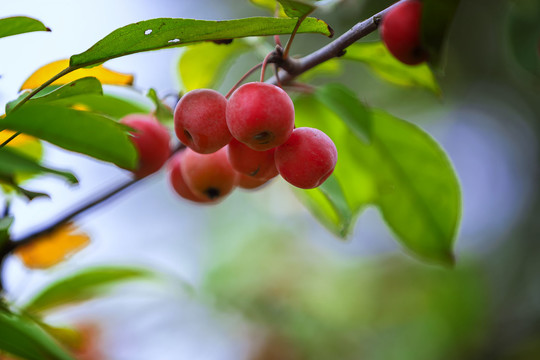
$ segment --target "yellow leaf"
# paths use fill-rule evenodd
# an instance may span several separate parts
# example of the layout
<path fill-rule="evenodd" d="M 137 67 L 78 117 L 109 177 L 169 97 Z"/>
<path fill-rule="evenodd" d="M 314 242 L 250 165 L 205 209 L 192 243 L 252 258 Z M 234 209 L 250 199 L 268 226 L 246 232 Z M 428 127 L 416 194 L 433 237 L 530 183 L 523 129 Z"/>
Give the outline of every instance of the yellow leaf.
<path fill-rule="evenodd" d="M 85 68 L 76 70 L 68 74 L 53 82 L 53 85 L 62 85 L 84 77 L 92 76 L 100 80 L 102 84 L 119 85 L 133 85 L 133 75 L 125 74 L 106 69 L 102 64 L 91 68 Z M 69 60 L 65 59 L 66 60 L 59 60 L 48 64 L 40 68 L 31 75 L 23 84 L 20 90 L 33 89 L 38 87 L 55 75 L 69 66 Z"/>
<path fill-rule="evenodd" d="M 39 141 L 34 137 L 23 134 L 20 134 L 12 140 L 10 142 L 7 146 L 17 147 L 26 145 L 30 142 L 32 142 Z M 0 143 L 2 143 L 12 136 L 15 132 L 8 130 L 4 130 L 0 132 Z"/>
<path fill-rule="evenodd" d="M 79 231 L 71 222 L 63 226 L 49 234 L 46 234 L 26 245 L 19 247 L 14 253 L 20 257 L 25 266 L 32 269 L 45 269 L 53 266 L 63 261 L 68 257 L 88 245 L 90 240 L 89 236 Z"/>

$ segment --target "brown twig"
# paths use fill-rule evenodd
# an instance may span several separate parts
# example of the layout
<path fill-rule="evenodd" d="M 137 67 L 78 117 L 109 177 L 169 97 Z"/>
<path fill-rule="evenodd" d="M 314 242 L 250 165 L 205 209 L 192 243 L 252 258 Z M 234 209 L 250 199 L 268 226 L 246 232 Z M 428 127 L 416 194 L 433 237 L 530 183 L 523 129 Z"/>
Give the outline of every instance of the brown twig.
<path fill-rule="evenodd" d="M 78 216 L 89 211 L 89 210 L 94 209 L 99 205 L 104 203 L 108 200 L 123 192 L 147 177 L 147 176 L 138 178 L 130 179 L 99 195 L 93 195 L 88 201 L 83 201 L 81 205 L 67 212 L 67 214 L 35 231 L 18 239 L 10 239 L 6 241 L 0 249 L 0 270 L 2 270 L 5 258 L 16 249 L 22 246 L 30 243 L 42 236 L 53 232 L 74 219 Z M 182 143 L 171 151 L 171 156 L 186 148 Z M 0 271 L 0 292 L 2 289 L 1 275 L 4 271 Z"/>
<path fill-rule="evenodd" d="M 298 76 L 318 65 L 333 58 L 343 56 L 345 49 L 357 41 L 372 33 L 377 29 L 382 18 L 388 11 L 397 5 L 396 3 L 374 15 L 368 19 L 356 24 L 348 31 L 325 46 L 302 58 L 298 59 L 294 59 L 290 57 L 283 58 L 278 64 L 281 69 L 279 76 L 281 84 L 285 85 L 293 80 Z M 277 85 L 277 80 L 275 76 L 266 81 Z"/>

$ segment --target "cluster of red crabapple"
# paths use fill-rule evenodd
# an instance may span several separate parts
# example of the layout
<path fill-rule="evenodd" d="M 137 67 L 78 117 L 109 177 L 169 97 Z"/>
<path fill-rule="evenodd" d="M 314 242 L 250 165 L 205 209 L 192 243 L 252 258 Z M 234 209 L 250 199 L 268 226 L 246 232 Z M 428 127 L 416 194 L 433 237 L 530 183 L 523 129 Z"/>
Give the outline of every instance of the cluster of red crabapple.
<path fill-rule="evenodd" d="M 169 167 L 171 184 L 179 195 L 194 201 L 205 202 L 213 202 L 230 193 L 236 185 L 245 188 L 257 188 L 279 174 L 292 185 L 305 189 L 318 187 L 333 172 L 337 159 L 337 151 L 331 139 L 320 131 L 312 128 L 294 128 L 294 106 L 287 93 L 277 86 L 261 82 L 251 82 L 243 85 L 233 92 L 229 100 L 215 90 L 201 89 L 190 91 L 182 97 L 176 107 L 174 115 L 176 135 L 188 148 L 183 152 L 174 156 Z"/>
<path fill-rule="evenodd" d="M 262 82 L 252 82 L 243 85 L 233 92 L 228 100 L 219 92 L 209 89 L 199 89 L 188 92 L 179 101 L 174 112 L 174 126 L 177 137 L 188 148 L 173 155 L 167 165 L 169 181 L 179 196 L 195 202 L 210 203 L 218 201 L 230 193 L 236 186 L 249 189 L 258 188 L 279 174 L 287 181 L 296 187 L 307 189 L 318 187 L 332 174 L 337 161 L 337 150 L 331 139 L 320 130 L 306 127 L 295 128 L 293 102 L 284 90 L 277 86 Z M 148 116 L 130 115 L 120 121 L 137 130 L 132 138 L 138 151 L 140 164 L 134 175 L 141 177 L 156 171 L 167 161 L 169 142 L 167 129 L 155 121 L 148 121 Z"/>
<path fill-rule="evenodd" d="M 237 186 L 248 189 L 258 188 L 279 174 L 292 185 L 306 190 L 320 186 L 332 173 L 337 161 L 337 150 L 331 139 L 322 131 L 312 128 L 294 128 L 294 106 L 287 93 L 277 86 L 261 82 L 252 82 L 243 85 L 233 92 L 230 99 L 211 89 L 192 90 L 181 98 L 174 111 L 174 126 L 177 137 L 187 148 L 170 157 L 170 137 L 167 129 L 151 116 L 136 114 L 126 116 L 121 122 L 135 129 L 132 139 L 139 154 L 139 166 L 134 172 L 136 177 L 142 177 L 157 171 L 169 160 L 168 167 L 169 181 L 175 191 L 183 198 L 200 203 L 214 203 L 225 197 Z M 386 14 L 381 25 L 381 37 L 389 51 L 400 61 L 410 66 L 425 62 L 427 54 L 421 46 L 420 29 L 422 3 L 418 0 L 408 0 L 399 4 Z"/>

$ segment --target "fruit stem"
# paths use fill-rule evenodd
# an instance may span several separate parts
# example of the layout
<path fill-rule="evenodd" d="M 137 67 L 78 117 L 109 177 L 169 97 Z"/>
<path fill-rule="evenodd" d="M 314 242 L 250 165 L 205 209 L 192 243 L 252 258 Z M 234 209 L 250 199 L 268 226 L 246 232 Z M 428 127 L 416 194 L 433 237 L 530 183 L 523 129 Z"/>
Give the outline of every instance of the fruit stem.
<path fill-rule="evenodd" d="M 279 67 L 277 63 L 274 63 L 274 75 L 276 79 L 277 86 L 281 88 L 283 88 L 282 87 L 279 76 Z"/>
<path fill-rule="evenodd" d="M 254 66 L 245 73 L 239 80 L 228 92 L 225 96 L 225 98 L 229 98 L 231 94 L 235 91 L 244 80 L 260 67 L 264 64 L 262 63 L 260 63 Z"/>
<path fill-rule="evenodd" d="M 262 67 L 261 72 L 260 82 L 264 82 L 264 76 L 266 68 L 266 67 L 271 56 L 274 55 L 274 51 L 268 53 L 265 57 L 262 63 Z"/>
<path fill-rule="evenodd" d="M 389 11 L 400 3 L 406 0 L 401 0 L 363 21 L 356 24 L 349 30 L 325 46 L 299 59 L 294 59 L 283 56 L 283 62 L 278 65 L 283 69 L 280 75 L 281 83 L 284 85 L 290 82 L 299 75 L 324 62 L 336 57 L 343 55 L 346 48 L 354 43 L 375 31 L 378 27 L 383 16 Z M 276 84 L 276 76 L 266 82 Z"/>
<path fill-rule="evenodd" d="M 283 59 L 287 59 L 288 57 L 289 51 L 296 34 L 300 26 L 303 21 L 309 14 L 310 13 L 307 13 L 300 17 L 299 17 L 297 22 L 286 44 L 285 48 L 283 52 Z"/>

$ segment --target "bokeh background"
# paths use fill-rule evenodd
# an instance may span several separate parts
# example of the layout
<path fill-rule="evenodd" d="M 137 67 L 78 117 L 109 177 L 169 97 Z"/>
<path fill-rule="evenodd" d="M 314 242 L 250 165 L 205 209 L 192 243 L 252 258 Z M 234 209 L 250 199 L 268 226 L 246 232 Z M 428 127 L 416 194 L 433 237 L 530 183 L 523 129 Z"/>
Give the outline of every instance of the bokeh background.
<path fill-rule="evenodd" d="M 106 296 L 50 314 L 47 320 L 56 325 L 93 324 L 100 358 L 117 360 L 160 359 L 224 360 L 229 359 L 540 359 L 540 264 L 538 170 L 539 70 L 540 6 L 537 1 L 473 0 L 461 2 L 449 35 L 444 74 L 438 74 L 443 95 L 439 98 L 422 89 L 403 89 L 382 81 L 361 65 L 347 63 L 339 77 L 317 78 L 315 84 L 338 80 L 348 85 L 367 103 L 421 126 L 440 142 L 452 161 L 462 185 L 463 213 L 456 245 L 457 265 L 453 270 L 422 263 L 403 251 L 375 209 L 367 209 L 359 218 L 353 235 L 343 243 L 320 226 L 294 196 L 289 186 L 279 179 L 256 193 L 238 191 L 216 207 L 196 206 L 177 197 L 168 186 L 164 171 L 144 180 L 129 191 L 76 220 L 79 227 L 91 236 L 92 244 L 66 262 L 46 271 L 28 271 L 15 257 L 8 259 L 5 280 L 9 299 L 20 304 L 52 280 L 93 264 L 121 264 L 141 266 L 161 273 L 160 280 L 125 285 Z M 22 1 L 2 2 L 0 16 L 25 15 L 39 19 L 52 29 L 52 33 L 31 33 L 1 40 L 0 99 L 2 105 L 15 98 L 22 82 L 41 65 L 79 53 L 116 28 L 136 21 L 158 17 L 179 17 L 205 19 L 227 19 L 266 14 L 246 0 L 152 1 Z M 32 180 L 30 188 L 48 190 L 53 200 L 17 201 L 13 204 L 15 238 L 52 220 L 90 196 L 126 180 L 130 174 L 109 165 L 47 146 L 46 164 L 73 170 L 82 182 L 76 189 L 49 178 Z M 181 90 L 176 68 L 181 48 L 120 57 L 105 64 L 111 69 L 135 75 L 135 87 L 143 92 L 152 86 L 163 96 Z M 384 8 L 390 1 L 344 0 L 336 6 L 320 10 L 314 15 L 328 21 L 339 35 L 355 23 Z M 245 54 L 232 65 L 219 90 L 225 93 L 247 69 L 262 59 L 256 54 Z M 299 35 L 291 52 L 300 55 L 313 51 L 330 40 L 314 35 Z"/>

